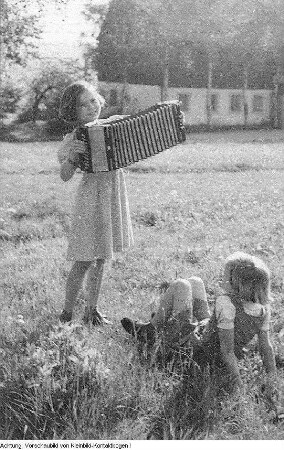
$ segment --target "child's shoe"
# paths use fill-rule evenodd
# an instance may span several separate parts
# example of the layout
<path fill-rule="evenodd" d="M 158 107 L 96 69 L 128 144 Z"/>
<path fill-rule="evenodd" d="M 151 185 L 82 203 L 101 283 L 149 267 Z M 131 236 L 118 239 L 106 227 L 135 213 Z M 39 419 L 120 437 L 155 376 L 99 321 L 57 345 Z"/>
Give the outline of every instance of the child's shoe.
<path fill-rule="evenodd" d="M 150 322 L 146 323 L 142 323 L 137 321 L 132 321 L 131 319 L 127 318 L 122 318 L 121 323 L 126 332 L 127 332 L 137 339 L 138 341 L 143 343 L 147 343 L 151 345 L 155 343 L 156 332 L 155 328 Z"/>
<path fill-rule="evenodd" d="M 60 322 L 63 323 L 67 323 L 71 322 L 72 318 L 72 312 L 69 312 L 65 310 L 63 310 L 59 318 Z"/>
<path fill-rule="evenodd" d="M 104 316 L 95 308 L 93 309 L 89 309 L 87 307 L 84 315 L 83 320 L 85 324 L 92 323 L 94 326 L 106 324 L 111 324 L 111 321 L 110 321 Z"/>

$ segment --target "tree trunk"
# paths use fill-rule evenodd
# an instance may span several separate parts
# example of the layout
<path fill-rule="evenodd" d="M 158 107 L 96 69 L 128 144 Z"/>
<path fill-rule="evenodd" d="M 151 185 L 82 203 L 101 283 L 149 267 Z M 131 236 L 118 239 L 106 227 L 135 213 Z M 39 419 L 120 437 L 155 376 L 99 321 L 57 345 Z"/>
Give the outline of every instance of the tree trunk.
<path fill-rule="evenodd" d="M 123 114 L 125 109 L 126 103 L 126 96 L 128 81 L 128 60 L 126 57 L 125 60 L 123 70 L 123 84 L 121 93 L 120 104 L 120 113 Z"/>
<path fill-rule="evenodd" d="M 164 56 L 163 67 L 163 76 L 161 90 L 161 101 L 163 102 L 167 100 L 168 100 L 168 96 L 169 76 L 169 46 L 167 42 L 166 44 Z"/>
<path fill-rule="evenodd" d="M 87 81 L 91 80 L 90 79 L 90 58 L 88 53 L 84 53 L 86 54 L 83 54 L 84 62 L 83 71 L 84 75 L 84 79 Z"/>
<path fill-rule="evenodd" d="M 248 121 L 248 107 L 247 98 L 248 80 L 248 67 L 247 65 L 244 69 L 244 74 L 243 72 L 244 77 L 243 88 L 243 104 L 244 122 L 244 126 L 247 127 Z"/>
<path fill-rule="evenodd" d="M 32 120 L 34 123 L 36 122 L 39 110 L 38 108 L 39 108 L 40 103 L 45 96 L 48 91 L 54 88 L 52 87 L 54 86 L 48 86 L 43 92 L 39 92 L 36 96 L 35 100 L 32 106 Z"/>
<path fill-rule="evenodd" d="M 207 120 L 207 124 L 210 128 L 211 125 L 212 119 L 212 101 L 211 103 L 212 85 L 213 64 L 211 60 L 211 58 L 208 63 L 208 74 L 207 87 L 206 106 Z"/>
<path fill-rule="evenodd" d="M 271 109 L 271 115 L 272 123 L 274 128 L 279 128 L 280 126 L 279 102 L 279 67 L 277 71 L 277 72 L 273 79 L 274 84 L 274 88 L 272 93 L 272 97 L 271 102 L 272 100 Z"/>
<path fill-rule="evenodd" d="M 126 79 L 124 79 L 122 88 L 121 93 L 120 106 L 120 110 L 121 114 L 124 114 L 125 109 L 127 106 L 126 102 L 127 96 L 127 88 L 128 84 Z"/>
<path fill-rule="evenodd" d="M 36 98 L 36 99 L 32 107 L 32 116 L 31 121 L 35 123 L 37 119 L 38 114 L 38 110 L 39 104 L 42 98 L 42 95 L 40 98 Z"/>

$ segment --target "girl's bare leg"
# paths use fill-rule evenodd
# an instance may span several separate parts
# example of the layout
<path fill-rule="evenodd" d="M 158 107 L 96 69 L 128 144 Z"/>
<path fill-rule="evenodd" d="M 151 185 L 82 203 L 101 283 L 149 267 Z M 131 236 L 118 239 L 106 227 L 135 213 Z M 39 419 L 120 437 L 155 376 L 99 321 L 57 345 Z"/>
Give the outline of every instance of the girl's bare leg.
<path fill-rule="evenodd" d="M 75 303 L 85 275 L 91 263 L 92 262 L 80 261 L 76 261 L 73 265 L 69 273 L 66 284 L 66 292 L 64 310 L 69 313 L 72 313 Z"/>
<path fill-rule="evenodd" d="M 157 328 L 159 328 L 163 326 L 171 316 L 177 315 L 179 313 L 183 311 L 188 311 L 190 316 L 192 316 L 192 292 L 191 283 L 184 279 L 177 279 L 171 283 L 169 287 L 165 293 L 160 297 L 160 303 L 157 312 L 151 320 L 152 325 Z"/>
<path fill-rule="evenodd" d="M 200 277 L 193 276 L 188 279 L 192 287 L 193 307 L 193 315 L 198 322 L 202 321 L 202 320 L 210 318 L 210 312 L 207 299 L 205 288 L 203 281 Z"/>
<path fill-rule="evenodd" d="M 87 275 L 85 290 L 85 294 L 87 302 L 87 308 L 89 311 L 93 310 L 97 308 L 98 301 L 100 293 L 103 276 L 105 260 L 103 259 L 97 259 L 96 264 L 92 264 L 89 268 Z"/>

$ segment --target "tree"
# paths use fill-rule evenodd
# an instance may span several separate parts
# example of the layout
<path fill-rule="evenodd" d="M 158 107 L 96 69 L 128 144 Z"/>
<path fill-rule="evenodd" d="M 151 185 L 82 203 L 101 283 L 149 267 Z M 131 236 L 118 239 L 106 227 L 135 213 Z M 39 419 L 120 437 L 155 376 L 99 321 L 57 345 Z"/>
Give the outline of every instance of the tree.
<path fill-rule="evenodd" d="M 5 86 L 0 86 L 0 97 L 1 101 L 0 114 L 0 118 L 1 118 L 5 117 L 7 113 L 14 113 L 16 109 L 18 103 L 21 98 L 21 89 L 18 88 L 9 83 L 8 85 L 8 82 Z"/>
<path fill-rule="evenodd" d="M 149 28 L 151 31 L 152 41 L 152 45 L 147 44 L 149 48 L 158 50 L 160 54 L 160 62 L 162 73 L 162 100 L 166 99 L 168 86 L 171 82 L 171 70 L 173 73 L 176 61 L 176 54 L 183 52 L 186 57 L 183 61 L 182 66 L 183 72 L 186 68 L 193 67 L 194 59 L 194 55 L 198 49 L 202 55 L 207 55 L 207 77 L 206 84 L 210 91 L 212 76 L 212 61 L 218 53 L 217 49 L 224 35 L 228 30 L 224 28 L 222 18 L 223 6 L 223 2 L 218 0 L 144 0 L 144 7 L 147 12 L 149 19 Z"/>
<path fill-rule="evenodd" d="M 144 10 L 148 17 L 147 26 L 151 40 L 146 47 L 157 55 L 157 61 L 160 66 L 162 75 L 161 86 L 161 100 L 167 100 L 171 61 L 177 47 L 186 45 L 192 40 L 192 19 L 196 10 L 195 0 L 189 0 L 185 3 L 184 0 L 145 0 L 144 5 Z"/>
<path fill-rule="evenodd" d="M 108 79 L 109 81 L 132 82 L 142 82 L 152 84 L 161 84 L 161 81 L 165 66 L 165 62 L 169 55 L 168 48 L 165 44 L 167 33 L 161 25 L 157 21 L 156 16 L 162 13 L 166 16 L 166 9 L 162 4 L 150 5 L 141 0 L 111 0 L 108 10 L 104 12 L 100 19 L 102 23 L 101 30 L 98 37 L 98 46 L 93 51 L 94 55 L 93 62 L 98 72 L 99 79 Z M 88 6 L 89 17 L 92 21 L 92 15 L 96 12 L 93 7 Z"/>
<path fill-rule="evenodd" d="M 263 20 L 266 25 L 265 41 L 263 43 L 265 47 L 275 58 L 277 67 L 280 72 L 284 73 L 284 4 L 283 0 L 261 0 L 257 3 L 263 4 L 264 12 L 264 20 Z"/>
<path fill-rule="evenodd" d="M 129 74 L 130 65 L 135 57 L 136 52 L 141 46 L 145 32 L 145 28 L 143 23 L 143 15 L 141 15 L 141 8 L 140 1 L 136 0 L 112 0 L 107 10 L 98 10 L 88 4 L 88 18 L 92 19 L 92 14 L 95 14 L 95 24 L 101 20 L 101 27 L 98 39 L 98 46 L 95 51 L 93 61 L 98 71 L 98 76 L 108 74 L 115 81 L 126 81 Z M 98 12 L 102 12 L 101 13 L 98 20 Z"/>
<path fill-rule="evenodd" d="M 275 70 L 275 60 L 274 56 L 275 44 L 275 32 L 274 28 L 277 21 L 276 12 L 268 0 L 248 0 L 241 5 L 240 2 L 231 0 L 227 13 L 229 18 L 234 18 L 234 22 L 231 26 L 235 32 L 227 42 L 227 50 L 232 56 L 227 58 L 227 64 L 231 59 L 231 66 L 234 71 L 234 82 L 237 87 L 242 87 L 243 91 L 243 102 L 244 124 L 247 125 L 248 110 L 246 94 L 248 88 L 257 87 L 271 87 L 273 73 Z"/>
<path fill-rule="evenodd" d="M 75 65 L 73 61 L 69 62 L 61 61 L 56 64 L 45 61 L 38 73 L 31 81 L 27 95 L 26 105 L 23 116 L 28 120 L 36 121 L 43 110 L 45 112 L 44 116 L 46 120 L 54 119 L 58 117 L 60 98 L 64 88 L 78 77 L 81 69 Z"/>
<path fill-rule="evenodd" d="M 40 3 L 38 3 L 38 10 L 34 9 L 35 1 L 28 0 L 24 2 L 20 2 L 16 0 L 0 0 L 1 18 L 0 26 L 1 38 L 1 65 L 4 61 L 24 65 L 26 62 L 27 55 L 34 55 L 35 47 L 35 40 L 40 37 L 40 30 L 38 23 L 40 16 Z M 34 10 L 34 12 L 29 12 L 29 10 Z"/>
<path fill-rule="evenodd" d="M 275 59 L 281 40 L 276 29 L 280 27 L 283 35 L 284 28 L 277 24 L 276 18 L 280 0 L 247 0 L 243 3 L 236 0 L 112 0 L 96 22 L 102 24 L 96 47 L 90 44 L 89 50 L 94 66 L 98 71 L 98 77 L 102 80 L 162 85 L 162 99 L 167 98 L 167 87 L 171 85 L 193 87 L 207 87 L 207 100 L 208 123 L 211 123 L 211 87 L 242 87 L 245 93 L 247 87 L 271 87 L 272 75 L 275 68 Z M 95 11 L 89 9 L 91 21 Z"/>
<path fill-rule="evenodd" d="M 139 74 L 141 74 L 141 80 L 145 80 L 144 75 L 151 72 L 148 67 L 143 66 L 145 59 L 145 44 L 147 32 L 144 15 L 141 6 L 141 0 L 112 0 L 107 8 L 97 8 L 91 4 L 87 5 L 86 13 L 87 19 L 94 21 L 94 29 L 99 23 L 101 27 L 98 39 L 98 46 L 95 48 L 89 44 L 87 57 L 93 67 L 97 72 L 99 79 L 106 79 L 109 81 L 121 82 L 124 86 L 121 97 L 120 108 L 123 109 L 126 98 L 124 93 L 128 82 L 139 82 Z"/>
<path fill-rule="evenodd" d="M 0 59 L 1 63 L 0 80 L 0 89 L 1 111 L 2 116 L 9 112 L 13 112 L 19 99 L 20 92 L 18 88 L 14 86 L 8 74 L 12 71 L 10 66 L 14 64 L 21 65 L 25 65 L 29 55 L 34 55 L 36 45 L 35 44 L 36 39 L 40 37 L 40 31 L 38 27 L 39 14 L 35 12 L 31 13 L 27 12 L 32 1 L 20 2 L 16 0 L 0 0 Z"/>
<path fill-rule="evenodd" d="M 221 20 L 218 15 L 222 2 L 215 0 L 163 0 L 112 0 L 109 5 L 109 9 L 101 18 L 102 22 L 101 31 L 98 37 L 98 46 L 94 50 L 94 64 L 98 71 L 99 79 L 106 79 L 110 81 L 147 82 L 151 84 L 160 84 L 162 88 L 162 99 L 167 98 L 167 88 L 173 78 L 178 84 L 177 67 L 188 83 L 197 76 L 193 72 L 193 57 L 199 47 L 203 54 L 212 55 L 217 53 L 214 49 L 220 36 Z"/>
<path fill-rule="evenodd" d="M 2 75 L 9 64 L 17 64 L 25 67 L 28 58 L 37 56 L 37 42 L 41 36 L 41 32 L 40 19 L 46 4 L 44 0 L 0 0 L 0 47 L 1 69 Z M 50 0 L 57 3 L 58 7 L 70 0 Z"/>
<path fill-rule="evenodd" d="M 40 19 L 46 4 L 44 0 L 0 0 L 0 60 L 1 64 L 0 79 L 0 96 L 2 107 L 1 113 L 4 114 L 11 111 L 16 106 L 19 94 L 19 89 L 13 85 L 13 80 L 11 76 L 14 65 L 21 66 L 26 66 L 30 58 L 37 58 L 37 43 L 41 36 Z M 69 0 L 53 0 L 60 6 Z"/>

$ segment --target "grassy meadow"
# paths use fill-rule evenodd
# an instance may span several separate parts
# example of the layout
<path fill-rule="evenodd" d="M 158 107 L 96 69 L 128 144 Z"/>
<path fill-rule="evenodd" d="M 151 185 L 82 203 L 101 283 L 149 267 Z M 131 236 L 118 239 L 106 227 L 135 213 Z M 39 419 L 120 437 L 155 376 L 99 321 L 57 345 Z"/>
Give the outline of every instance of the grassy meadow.
<path fill-rule="evenodd" d="M 128 168 L 126 175 L 135 241 L 134 247 L 124 254 L 119 254 L 107 265 L 99 307 L 113 321 L 113 325 L 95 328 L 83 326 L 84 297 L 80 294 L 72 325 L 61 326 L 58 319 L 64 300 L 64 287 L 70 264 L 66 262 L 67 235 L 74 193 L 81 175 L 77 173 L 67 184 L 60 180 L 57 159 L 58 142 L 0 143 L 1 196 L 0 219 L 1 271 L 0 362 L 0 439 L 145 439 L 153 421 L 179 379 L 179 373 L 150 369 L 140 362 L 134 343 L 121 328 L 120 319 L 125 316 L 147 320 L 158 300 L 158 286 L 164 280 L 193 275 L 202 276 L 210 302 L 220 293 L 220 279 L 224 258 L 238 249 L 262 257 L 272 271 L 273 322 L 284 321 L 283 301 L 284 245 L 284 132 L 276 130 L 198 134 L 188 135 L 186 143 Z M 216 398 L 213 378 L 208 375 L 191 388 L 194 395 L 178 406 L 183 422 L 174 410 L 160 418 L 165 439 L 284 439 L 284 422 L 272 422 L 270 408 L 261 393 L 262 376 L 257 369 L 261 366 L 259 356 L 249 357 L 242 364 L 242 371 L 246 384 L 246 394 L 241 398 Z M 272 333 L 276 352 L 284 357 L 280 334 Z M 279 367 L 280 387 L 283 373 Z"/>

